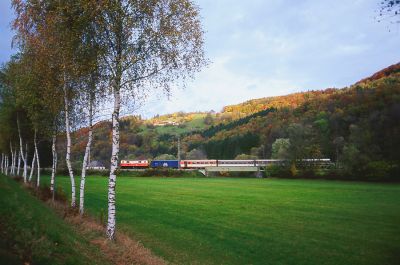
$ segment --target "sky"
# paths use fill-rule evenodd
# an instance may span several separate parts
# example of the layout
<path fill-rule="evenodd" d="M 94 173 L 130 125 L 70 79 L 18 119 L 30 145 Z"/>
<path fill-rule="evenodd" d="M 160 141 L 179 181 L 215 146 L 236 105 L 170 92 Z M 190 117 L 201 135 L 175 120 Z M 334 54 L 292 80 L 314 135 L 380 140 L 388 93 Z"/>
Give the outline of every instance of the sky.
<path fill-rule="evenodd" d="M 350 85 L 392 64 L 400 62 L 400 24 L 391 24 L 388 20 L 378 23 L 376 18 L 381 0 L 295 0 L 193 0 L 201 9 L 201 19 L 205 33 L 205 52 L 210 64 L 195 76 L 194 80 L 188 83 L 185 89 L 176 88 L 169 99 L 159 91 L 153 91 L 147 102 L 135 113 L 147 117 L 181 111 L 220 111 L 223 106 L 240 103 L 250 99 L 289 94 L 295 92 L 322 89 L 333 87 L 340 88 Z M 0 63 L 7 61 L 10 55 L 14 52 L 11 48 L 12 33 L 9 26 L 14 15 L 8 0 L 0 0 Z"/>

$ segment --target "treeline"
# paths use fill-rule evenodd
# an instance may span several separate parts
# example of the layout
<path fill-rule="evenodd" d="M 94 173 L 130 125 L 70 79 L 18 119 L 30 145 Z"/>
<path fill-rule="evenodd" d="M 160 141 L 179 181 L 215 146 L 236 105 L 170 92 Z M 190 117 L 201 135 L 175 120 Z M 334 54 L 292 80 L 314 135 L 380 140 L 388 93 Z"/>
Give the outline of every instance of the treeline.
<path fill-rule="evenodd" d="M 398 121 L 400 117 L 400 65 L 398 64 L 382 71 L 350 87 L 341 89 L 329 89 L 322 91 L 312 91 L 279 97 L 252 101 L 232 107 L 239 113 L 245 113 L 239 106 L 244 106 L 248 111 L 250 102 L 258 103 L 253 109 L 257 108 L 261 101 L 272 103 L 264 105 L 265 109 L 241 118 L 230 117 L 231 122 L 215 118 L 213 124 L 201 131 L 195 132 L 189 131 L 180 134 L 181 158 L 240 159 L 259 159 L 279 158 L 294 161 L 305 158 L 329 158 L 334 163 L 329 170 L 311 173 L 308 168 L 305 176 L 300 168 L 291 168 L 291 164 L 283 171 L 276 171 L 276 176 L 294 176 L 325 177 L 314 174 L 324 174 L 328 177 L 354 179 L 370 179 L 381 180 L 398 178 L 400 157 L 397 151 L 400 147 L 399 137 L 400 127 Z M 126 124 L 121 130 L 121 156 L 130 159 L 150 159 L 164 155 L 177 158 L 178 135 L 157 133 L 155 129 L 143 128 L 142 121 L 127 118 Z M 95 146 L 92 158 L 107 163 L 107 155 L 100 150 L 110 150 L 108 131 L 100 128 L 94 133 L 98 147 Z M 277 107 L 279 102 L 283 107 Z M 221 116 L 216 112 L 215 117 Z"/>
<path fill-rule="evenodd" d="M 276 109 L 274 108 L 270 108 L 263 110 L 247 116 L 243 118 L 240 118 L 231 122 L 227 123 L 221 123 L 214 126 L 214 125 L 207 129 L 199 133 L 204 137 L 205 137 L 209 138 L 213 136 L 217 133 L 221 131 L 234 129 L 236 127 L 243 125 L 247 123 L 252 119 L 260 116 L 264 116 L 271 112 L 276 111 Z"/>
<path fill-rule="evenodd" d="M 282 158 L 294 161 L 306 158 L 329 158 L 336 164 L 329 173 L 338 177 L 365 179 L 398 179 L 400 175 L 400 155 L 398 151 L 400 147 L 400 125 L 399 121 L 400 115 L 400 63 L 384 70 L 384 74 L 378 73 L 371 78 L 345 89 L 330 89 L 320 92 L 313 92 L 311 98 L 309 92 L 304 93 L 303 102 L 296 107 L 282 107 L 264 116 L 260 115 L 251 119 L 247 123 L 229 130 L 221 130 L 213 136 L 205 139 L 204 148 L 209 156 L 214 156 L 212 145 L 218 144 L 221 149 L 229 148 L 229 139 L 251 134 L 258 135 L 261 139 L 245 152 L 248 157 L 269 158 Z M 238 153 L 232 152 L 229 158 L 233 158 Z M 292 175 L 296 173 L 296 169 L 292 169 Z"/>
<path fill-rule="evenodd" d="M 204 144 L 204 148 L 206 152 L 208 158 L 213 159 L 232 159 L 243 153 L 249 153 L 252 148 L 259 145 L 260 141 L 260 136 L 257 134 L 249 132 L 243 135 L 237 135 L 225 138 L 221 140 L 211 140 Z"/>
<path fill-rule="evenodd" d="M 121 108 L 137 108 L 128 103 L 140 104 L 150 89 L 161 89 L 168 94 L 173 83 L 183 84 L 187 78 L 191 78 L 208 62 L 204 59 L 203 34 L 199 17 L 199 8 L 190 0 L 140 1 L 87 0 L 59 1 L 11 0 L 16 16 L 12 24 L 16 34 L 14 38 L 18 51 L 0 70 L 0 135 L 1 173 L 14 176 L 22 176 L 24 183 L 40 186 L 41 167 L 51 165 L 51 189 L 54 198 L 56 172 L 61 163 L 67 170 L 71 184 L 71 208 L 77 207 L 76 174 L 80 168 L 79 212 L 83 215 L 86 170 L 90 157 L 107 157 L 109 167 L 107 237 L 114 240 L 116 221 L 115 197 L 116 175 L 120 152 L 120 143 L 135 144 L 147 143 L 146 138 L 131 136 L 137 131 L 133 129 L 127 134 L 120 134 L 120 129 L 124 130 L 129 127 L 120 117 Z M 100 119 L 106 113 L 112 120 L 94 126 L 94 121 Z M 106 106 L 112 106 L 112 113 L 108 112 Z"/>

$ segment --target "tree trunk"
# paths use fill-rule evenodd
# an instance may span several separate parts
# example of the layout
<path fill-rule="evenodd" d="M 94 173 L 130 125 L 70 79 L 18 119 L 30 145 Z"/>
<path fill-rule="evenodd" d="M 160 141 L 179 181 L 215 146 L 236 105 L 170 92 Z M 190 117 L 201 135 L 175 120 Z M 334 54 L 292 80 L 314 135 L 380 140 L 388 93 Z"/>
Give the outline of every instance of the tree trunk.
<path fill-rule="evenodd" d="M 112 150 L 110 170 L 108 190 L 108 214 L 107 231 L 107 235 L 110 240 L 113 240 L 115 236 L 116 216 L 116 211 L 115 204 L 116 200 L 115 196 L 116 178 L 116 170 L 118 165 L 119 147 L 119 142 L 120 138 L 119 131 L 119 124 L 120 100 L 120 96 L 119 85 L 116 85 L 114 89 L 114 110 L 112 116 Z"/>
<path fill-rule="evenodd" d="M 82 216 L 84 212 L 84 194 L 85 184 L 86 170 L 88 163 L 90 152 L 91 145 L 93 136 L 92 137 L 93 131 L 93 124 L 92 126 L 93 120 L 93 115 L 92 110 L 93 104 L 93 100 L 92 96 L 89 97 L 91 97 L 89 101 L 89 124 L 88 141 L 86 146 L 84 158 L 82 168 L 81 180 L 80 185 L 80 201 L 79 212 Z"/>
<path fill-rule="evenodd" d="M 51 178 L 50 189 L 52 193 L 52 199 L 54 202 L 55 194 L 55 177 L 57 166 L 57 156 L 56 145 L 56 141 L 57 135 L 56 130 L 54 130 L 52 138 L 52 159 L 53 157 L 52 165 L 52 171 Z"/>
<path fill-rule="evenodd" d="M 10 175 L 13 175 L 13 171 L 14 163 L 13 165 L 14 159 L 14 154 L 11 141 L 10 142 L 10 146 L 11 158 L 11 162 Z"/>
<path fill-rule="evenodd" d="M 24 165 L 24 169 L 23 173 L 24 183 L 28 182 L 27 181 L 27 156 L 24 157 L 23 148 L 23 143 L 21 135 L 19 120 L 18 116 L 17 119 L 17 126 L 19 138 L 20 146 L 20 155 L 23 161 Z M 27 149 L 26 147 L 26 151 L 27 153 Z"/>
<path fill-rule="evenodd" d="M 5 157 L 4 153 L 2 153 L 1 168 L 1 173 L 5 174 L 4 173 L 5 171 Z"/>
<path fill-rule="evenodd" d="M 41 186 L 40 185 L 40 162 L 38 150 L 37 145 L 37 130 L 35 127 L 34 138 L 34 149 L 36 150 L 34 150 L 36 158 L 37 170 L 37 187 Z"/>
<path fill-rule="evenodd" d="M 19 176 L 20 176 L 20 172 L 21 158 L 21 154 L 22 153 L 18 152 L 18 158 L 17 167 L 17 171 L 16 175 Z"/>
<path fill-rule="evenodd" d="M 16 171 L 17 157 L 17 150 L 18 149 L 14 148 L 13 157 L 13 175 L 16 175 Z"/>
<path fill-rule="evenodd" d="M 74 175 L 70 159 L 71 153 L 71 138 L 70 131 L 69 114 L 68 101 L 67 90 L 66 77 L 64 73 L 64 105 L 65 119 L 66 133 L 67 139 L 66 158 L 66 162 L 70 178 L 71 184 L 71 207 L 76 207 L 76 191 Z"/>
<path fill-rule="evenodd" d="M 11 167 L 10 162 L 10 158 L 11 157 L 7 156 L 7 175 L 10 175 Z"/>
<path fill-rule="evenodd" d="M 27 178 L 28 164 L 28 145 L 26 142 L 25 149 L 25 157 L 24 170 L 23 175 L 25 176 L 24 180 L 25 179 Z"/>
<path fill-rule="evenodd" d="M 30 174 L 29 178 L 29 182 L 33 181 L 32 180 L 34 170 L 35 166 L 36 156 L 36 152 L 34 152 L 34 155 L 32 159 L 31 166 Z"/>
<path fill-rule="evenodd" d="M 5 157 L 6 158 L 5 163 L 6 167 L 5 168 L 5 175 L 9 176 L 8 175 L 8 173 L 9 159 L 7 154 Z"/>

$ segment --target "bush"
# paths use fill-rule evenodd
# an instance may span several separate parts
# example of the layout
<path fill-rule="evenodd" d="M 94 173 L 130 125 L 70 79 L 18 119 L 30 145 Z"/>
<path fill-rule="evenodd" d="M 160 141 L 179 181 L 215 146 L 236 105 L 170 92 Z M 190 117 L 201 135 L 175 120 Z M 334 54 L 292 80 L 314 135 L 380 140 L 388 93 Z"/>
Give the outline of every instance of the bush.
<path fill-rule="evenodd" d="M 296 177 L 299 173 L 299 171 L 296 166 L 295 163 L 292 163 L 290 168 L 290 172 L 292 177 Z"/>
<path fill-rule="evenodd" d="M 57 175 L 68 176 L 69 174 L 68 170 L 65 166 L 65 168 L 58 168 L 56 172 Z"/>
<path fill-rule="evenodd" d="M 46 185 L 43 185 L 38 188 L 34 187 L 36 186 L 29 185 L 28 188 L 29 191 L 43 201 L 47 201 L 52 199 L 52 193 L 50 189 L 51 188 Z M 67 196 L 62 187 L 57 187 L 55 193 L 55 200 L 60 202 L 65 203 L 67 202 Z"/>
<path fill-rule="evenodd" d="M 366 165 L 365 169 L 366 173 L 366 177 L 369 179 L 382 179 L 390 177 L 391 173 L 392 167 L 388 162 L 384 161 L 371 161 Z"/>
<path fill-rule="evenodd" d="M 88 176 L 91 175 L 102 176 L 106 177 L 109 176 L 110 171 L 108 170 L 98 170 L 90 169 L 86 171 L 86 175 Z"/>
<path fill-rule="evenodd" d="M 287 178 L 291 178 L 292 176 L 292 174 L 289 168 L 285 166 L 275 165 L 270 165 L 265 168 L 265 176 L 268 177 Z"/>
<path fill-rule="evenodd" d="M 63 189 L 61 188 L 63 187 L 56 187 L 55 198 L 55 200 L 61 202 L 66 203 L 67 201 L 67 195 Z"/>

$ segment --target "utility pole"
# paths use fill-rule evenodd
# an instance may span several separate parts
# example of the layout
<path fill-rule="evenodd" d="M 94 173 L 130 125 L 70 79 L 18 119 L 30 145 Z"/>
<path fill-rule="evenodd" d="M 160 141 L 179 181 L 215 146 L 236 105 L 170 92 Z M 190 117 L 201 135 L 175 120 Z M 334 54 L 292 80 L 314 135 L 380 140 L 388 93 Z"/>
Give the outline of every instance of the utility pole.
<path fill-rule="evenodd" d="M 180 168 L 181 153 L 180 150 L 180 135 L 178 135 L 178 148 L 177 146 L 178 152 L 177 156 L 178 160 L 178 168 Z"/>

